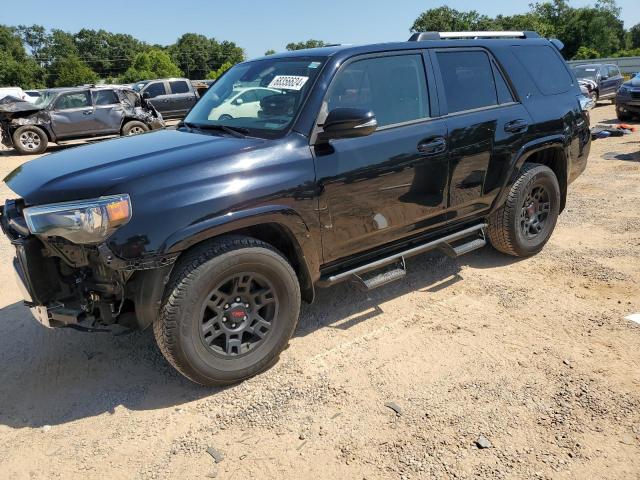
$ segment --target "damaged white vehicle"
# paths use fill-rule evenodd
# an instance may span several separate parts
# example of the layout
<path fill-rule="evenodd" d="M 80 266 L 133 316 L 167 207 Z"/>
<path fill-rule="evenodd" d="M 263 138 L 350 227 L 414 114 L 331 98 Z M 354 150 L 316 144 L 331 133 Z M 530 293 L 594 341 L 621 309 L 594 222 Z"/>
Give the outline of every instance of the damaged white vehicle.
<path fill-rule="evenodd" d="M 160 113 L 137 93 L 128 87 L 110 87 L 84 87 L 53 89 L 45 91 L 32 103 L 10 96 L 0 99 L 0 134 L 2 142 L 5 146 L 12 147 L 21 154 L 39 154 L 46 150 L 49 142 L 60 143 L 66 141 L 93 137 L 134 135 L 165 127 L 165 123 Z"/>

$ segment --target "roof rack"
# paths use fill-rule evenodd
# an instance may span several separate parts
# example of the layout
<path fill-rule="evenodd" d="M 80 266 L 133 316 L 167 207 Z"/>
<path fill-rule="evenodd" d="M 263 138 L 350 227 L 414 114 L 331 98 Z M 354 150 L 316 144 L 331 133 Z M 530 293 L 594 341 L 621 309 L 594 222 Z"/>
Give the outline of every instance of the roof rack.
<path fill-rule="evenodd" d="M 465 39 L 488 38 L 540 38 L 539 34 L 534 31 L 470 31 L 466 32 L 416 32 L 410 37 L 409 41 L 422 41 L 429 40 L 452 39 Z"/>

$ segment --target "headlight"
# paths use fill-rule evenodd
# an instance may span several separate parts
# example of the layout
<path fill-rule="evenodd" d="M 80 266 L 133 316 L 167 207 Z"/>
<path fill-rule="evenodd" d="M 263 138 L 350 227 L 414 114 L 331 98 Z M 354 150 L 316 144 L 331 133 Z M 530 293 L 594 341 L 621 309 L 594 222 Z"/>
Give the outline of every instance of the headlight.
<path fill-rule="evenodd" d="M 92 244 L 99 243 L 105 240 L 119 227 L 125 224 L 130 220 L 132 213 L 130 198 L 125 194 L 98 198 L 93 200 L 77 201 L 25 208 L 24 214 L 27 225 L 32 234 L 47 237 L 58 236 L 78 244 Z"/>

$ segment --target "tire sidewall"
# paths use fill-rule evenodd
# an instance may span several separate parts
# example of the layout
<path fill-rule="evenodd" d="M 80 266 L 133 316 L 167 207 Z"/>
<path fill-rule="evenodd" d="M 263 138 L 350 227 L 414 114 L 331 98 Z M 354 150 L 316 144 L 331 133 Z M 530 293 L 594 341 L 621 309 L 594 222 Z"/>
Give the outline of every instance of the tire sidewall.
<path fill-rule="evenodd" d="M 300 304 L 299 287 L 294 273 L 284 260 L 275 253 L 263 248 L 251 248 L 225 253 L 206 262 L 198 267 L 196 276 L 189 286 L 188 298 L 184 298 L 180 314 L 178 346 L 191 368 L 204 378 L 214 381 L 237 381 L 251 376 L 267 368 L 276 361 L 280 352 L 287 343 L 295 328 L 299 313 Z M 202 305 L 210 293 L 224 278 L 240 272 L 255 272 L 267 277 L 272 283 L 279 302 L 278 312 L 273 321 L 271 329 L 265 339 L 252 351 L 238 358 L 225 358 L 210 351 L 201 338 L 200 327 L 202 320 Z"/>
<path fill-rule="evenodd" d="M 140 121 L 129 121 L 123 126 L 122 131 L 122 136 L 129 136 L 130 132 L 130 130 L 134 127 L 138 126 L 142 128 L 145 132 L 149 132 L 149 127 L 147 125 Z"/>
<path fill-rule="evenodd" d="M 513 229 L 513 236 L 518 253 L 525 256 L 534 254 L 540 251 L 548 241 L 554 230 L 559 215 L 560 199 L 560 189 L 555 175 L 548 167 L 540 166 L 526 173 L 529 178 L 524 182 L 518 192 L 517 199 L 516 208 L 514 209 L 511 228 Z M 538 234 L 534 239 L 527 239 L 521 229 L 520 222 L 520 213 L 526 197 L 529 192 L 537 186 L 542 186 L 547 191 L 551 205 L 550 211 L 547 217 L 543 231 Z"/>
<path fill-rule="evenodd" d="M 14 147 L 19 153 L 24 154 L 38 154 L 42 153 L 46 150 L 48 143 L 48 138 L 45 132 L 40 128 L 36 126 L 26 125 L 28 126 L 22 126 L 15 130 L 12 137 Z M 20 140 L 20 136 L 26 132 L 32 132 L 40 137 L 40 146 L 34 150 L 30 150 L 26 149 L 21 145 Z"/>

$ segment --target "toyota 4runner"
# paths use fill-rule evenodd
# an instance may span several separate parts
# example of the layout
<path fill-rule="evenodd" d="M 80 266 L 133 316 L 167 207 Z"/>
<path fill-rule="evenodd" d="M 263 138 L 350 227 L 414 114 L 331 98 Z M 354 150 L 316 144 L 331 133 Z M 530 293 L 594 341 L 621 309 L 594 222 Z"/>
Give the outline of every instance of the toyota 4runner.
<path fill-rule="evenodd" d="M 566 202 L 568 185 L 585 169 L 590 146 L 589 127 L 578 82 L 560 55 L 561 42 L 543 39 L 533 32 L 416 33 L 408 42 L 361 46 L 335 46 L 280 54 L 236 65 L 225 73 L 196 104 L 178 128 L 66 150 L 24 164 L 4 179 L 17 198 L 6 201 L 1 216 L 2 229 L 16 248 L 14 266 L 28 306 L 44 326 L 95 330 L 152 329 L 161 351 L 175 368 L 195 382 L 208 385 L 236 382 L 263 371 L 275 362 L 295 329 L 302 300 L 312 302 L 315 288 L 350 281 L 366 291 L 403 277 L 407 257 L 436 249 L 454 258 L 485 246 L 487 240 L 499 251 L 521 258 L 538 253 L 549 239 Z M 229 115 L 228 101 L 240 92 L 244 95 L 240 116 Z"/>

